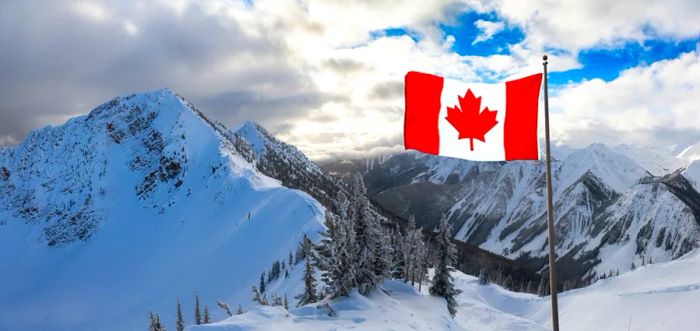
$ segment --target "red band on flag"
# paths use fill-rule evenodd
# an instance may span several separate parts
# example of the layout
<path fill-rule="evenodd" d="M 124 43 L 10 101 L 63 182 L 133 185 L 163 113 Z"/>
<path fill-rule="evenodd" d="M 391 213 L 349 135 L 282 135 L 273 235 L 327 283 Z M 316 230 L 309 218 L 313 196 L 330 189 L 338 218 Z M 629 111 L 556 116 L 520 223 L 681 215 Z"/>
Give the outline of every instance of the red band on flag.
<path fill-rule="evenodd" d="M 443 78 L 438 76 L 416 72 L 408 72 L 405 77 L 405 99 L 404 144 L 406 149 L 413 149 L 432 154 L 439 154 L 439 142 L 438 119 L 439 113 L 441 109 L 441 96 L 443 85 Z"/>
<path fill-rule="evenodd" d="M 542 74 L 537 74 L 528 77 L 506 82 L 506 113 L 504 127 L 504 138 L 505 156 L 506 160 L 538 160 L 538 154 L 537 127 L 538 111 L 538 103 Z"/>

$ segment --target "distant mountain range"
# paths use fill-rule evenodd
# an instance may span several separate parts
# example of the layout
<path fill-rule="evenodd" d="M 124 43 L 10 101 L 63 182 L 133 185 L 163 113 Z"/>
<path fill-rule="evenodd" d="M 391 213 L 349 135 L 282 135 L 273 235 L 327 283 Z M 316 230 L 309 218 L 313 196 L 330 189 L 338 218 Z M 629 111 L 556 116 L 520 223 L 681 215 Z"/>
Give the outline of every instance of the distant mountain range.
<path fill-rule="evenodd" d="M 686 148 L 680 155 L 672 155 L 671 150 L 643 148 L 624 144 L 613 148 L 600 144 L 593 144 L 584 148 L 555 147 L 553 166 L 555 214 L 555 232 L 559 271 L 563 278 L 576 282 L 587 282 L 610 272 L 623 272 L 645 263 L 668 261 L 679 257 L 700 245 L 700 161 L 693 160 L 693 152 L 700 144 Z M 363 173 L 370 197 L 382 207 L 402 217 L 413 215 L 423 227 L 432 228 L 443 218 L 454 224 L 455 238 L 517 260 L 538 270 L 546 269 L 546 218 L 544 165 L 538 161 L 497 162 L 481 163 L 409 152 L 358 160 L 337 160 L 322 165 L 331 173 L 341 177 L 357 172 Z"/>

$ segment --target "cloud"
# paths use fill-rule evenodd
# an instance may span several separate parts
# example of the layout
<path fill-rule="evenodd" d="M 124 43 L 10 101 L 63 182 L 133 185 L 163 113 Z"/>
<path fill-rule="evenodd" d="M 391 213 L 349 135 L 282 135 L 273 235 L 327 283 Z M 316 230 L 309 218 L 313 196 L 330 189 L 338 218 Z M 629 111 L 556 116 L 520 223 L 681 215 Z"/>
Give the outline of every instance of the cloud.
<path fill-rule="evenodd" d="M 70 8 L 77 14 L 81 16 L 90 20 L 99 21 L 104 21 L 108 19 L 108 14 L 106 9 L 97 2 L 89 1 L 75 1 L 70 4 Z"/>
<path fill-rule="evenodd" d="M 595 142 L 602 142 L 614 145 L 621 143 L 668 146 L 676 144 L 691 144 L 700 140 L 700 123 L 698 113 L 698 104 L 700 104 L 700 52 L 696 51 L 686 53 L 675 59 L 659 61 L 647 66 L 643 65 L 623 71 L 617 79 L 608 82 L 598 79 L 564 87 L 551 98 L 553 137 L 560 142 L 576 145 L 583 145 Z"/>
<path fill-rule="evenodd" d="M 617 43 L 656 38 L 680 39 L 700 33 L 697 1 L 641 5 L 629 1 L 615 2 L 589 1 L 585 2 L 521 1 L 419 1 L 259 0 L 252 2 L 218 0 L 98 1 L 74 1 L 67 4 L 48 0 L 35 2 L 11 1 L 0 3 L 0 145 L 19 142 L 31 128 L 60 123 L 69 117 L 86 112 L 114 96 L 169 86 L 216 120 L 232 127 L 244 120 L 256 120 L 315 159 L 400 151 L 403 119 L 403 77 L 408 70 L 424 71 L 464 81 L 490 82 L 541 69 L 541 53 L 552 52 L 551 70 L 579 67 L 577 52 L 592 47 L 616 47 Z M 697 52 L 679 58 L 629 70 L 612 82 L 593 80 L 552 91 L 553 128 L 558 140 L 578 145 L 599 137 L 613 142 L 620 133 L 642 142 L 670 141 L 696 130 L 691 106 L 700 83 L 690 76 L 697 61 Z M 452 51 L 456 39 L 440 31 L 440 23 L 456 19 L 465 9 L 488 13 L 488 19 L 475 22 L 480 31 L 477 41 L 487 40 L 506 27 L 516 26 L 526 35 L 523 41 L 510 47 L 510 55 L 462 56 Z M 652 99 L 649 85 L 653 83 L 661 86 Z M 411 36 L 381 31 L 410 31 Z M 668 81 L 675 74 L 682 85 Z M 632 86 L 639 91 L 632 94 L 627 91 Z"/>
<path fill-rule="evenodd" d="M 505 25 L 503 22 L 495 22 L 483 20 L 477 20 L 475 23 L 476 27 L 480 30 L 479 34 L 472 43 L 472 45 L 491 39 L 493 36 L 504 29 Z"/>
<path fill-rule="evenodd" d="M 700 2 L 693 0 L 679 0 L 644 2 L 633 0 L 610 1 L 606 0 L 572 1 L 541 0 L 537 1 L 506 0 L 465 0 L 469 7 L 483 13 L 493 13 L 510 24 L 518 26 L 525 32 L 525 41 L 511 48 L 512 56 L 521 58 L 525 62 L 538 62 L 541 55 L 549 49 L 553 69 L 560 70 L 575 68 L 580 66 L 575 59 L 581 50 L 592 48 L 614 48 L 630 41 L 641 41 L 658 38 L 666 38 L 677 40 L 691 38 L 700 34 L 700 22 L 697 18 L 700 13 Z"/>

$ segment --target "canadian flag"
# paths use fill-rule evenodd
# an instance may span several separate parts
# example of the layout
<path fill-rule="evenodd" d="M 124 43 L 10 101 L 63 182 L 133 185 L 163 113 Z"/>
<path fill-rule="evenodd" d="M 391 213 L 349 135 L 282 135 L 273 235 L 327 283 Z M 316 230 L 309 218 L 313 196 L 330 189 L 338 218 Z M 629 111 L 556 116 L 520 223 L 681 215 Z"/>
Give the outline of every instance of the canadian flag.
<path fill-rule="evenodd" d="M 538 104 L 542 74 L 537 74 L 497 84 L 474 83 L 470 84 L 419 72 L 409 72 L 405 78 L 405 101 L 404 144 L 406 149 L 413 149 L 432 154 L 479 161 L 528 160 L 538 160 L 537 124 L 538 120 Z"/>

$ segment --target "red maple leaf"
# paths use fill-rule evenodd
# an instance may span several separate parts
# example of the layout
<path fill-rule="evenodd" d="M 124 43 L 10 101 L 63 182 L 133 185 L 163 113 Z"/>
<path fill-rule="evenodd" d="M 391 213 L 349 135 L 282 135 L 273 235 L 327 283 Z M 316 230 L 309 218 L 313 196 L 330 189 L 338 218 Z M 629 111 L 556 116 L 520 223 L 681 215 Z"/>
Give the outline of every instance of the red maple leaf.
<path fill-rule="evenodd" d="M 469 138 L 471 151 L 474 151 L 473 139 L 477 139 L 485 143 L 484 137 L 497 123 L 496 118 L 497 110 L 489 110 L 487 106 L 483 111 L 480 111 L 481 101 L 481 97 L 477 98 L 469 88 L 464 97 L 458 96 L 460 106 L 450 107 L 447 108 L 447 120 L 459 133 L 458 139 L 462 139 Z"/>

